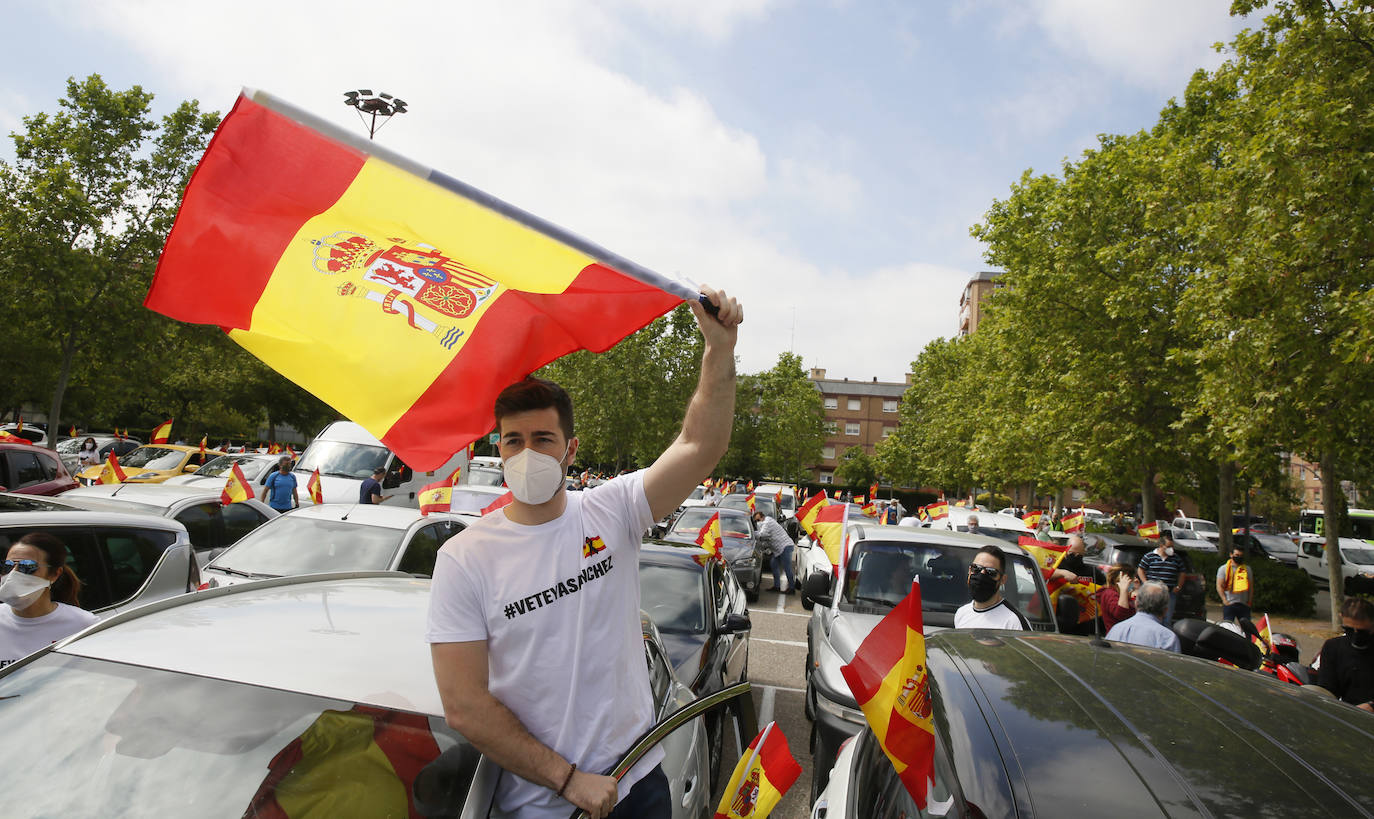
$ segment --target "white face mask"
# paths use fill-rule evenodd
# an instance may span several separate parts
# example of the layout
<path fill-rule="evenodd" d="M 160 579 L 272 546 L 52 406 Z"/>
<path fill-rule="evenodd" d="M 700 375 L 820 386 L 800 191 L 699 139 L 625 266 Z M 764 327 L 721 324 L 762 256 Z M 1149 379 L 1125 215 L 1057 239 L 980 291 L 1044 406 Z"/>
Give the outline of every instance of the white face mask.
<path fill-rule="evenodd" d="M 1174 555 L 1174 548 L 1171 546 L 1165 548 L 1165 555 L 1170 556 Z"/>
<path fill-rule="evenodd" d="M 52 581 L 35 575 L 24 574 L 16 569 L 11 571 L 0 579 L 0 601 L 7 604 L 16 609 L 24 609 L 34 604 L 45 589 L 49 587 Z"/>
<path fill-rule="evenodd" d="M 564 471 L 561 463 L 562 457 L 566 457 L 569 446 L 565 446 L 565 452 L 558 458 L 538 452 L 529 447 L 504 460 L 504 476 L 514 498 L 522 503 L 533 505 L 541 504 L 551 500 L 564 482 Z"/>

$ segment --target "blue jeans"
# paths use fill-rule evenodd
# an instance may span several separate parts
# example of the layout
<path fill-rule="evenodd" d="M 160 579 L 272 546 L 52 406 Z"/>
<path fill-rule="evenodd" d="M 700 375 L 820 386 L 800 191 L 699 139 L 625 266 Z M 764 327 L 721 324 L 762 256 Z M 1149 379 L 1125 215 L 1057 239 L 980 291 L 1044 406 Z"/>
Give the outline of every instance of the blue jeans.
<path fill-rule="evenodd" d="M 1173 617 L 1176 606 L 1177 597 L 1177 593 L 1171 590 L 1169 591 L 1169 602 L 1166 616 L 1163 621 L 1164 625 L 1171 627 L 1173 622 Z"/>
<path fill-rule="evenodd" d="M 1222 616 L 1224 621 L 1230 621 L 1235 622 L 1242 618 L 1249 619 L 1251 616 L 1251 610 L 1249 605 L 1245 603 L 1233 603 L 1222 606 Z"/>
<path fill-rule="evenodd" d="M 796 588 L 792 564 L 792 557 L 796 546 L 790 545 L 780 553 L 774 555 L 771 560 L 771 565 L 774 588 L 781 590 L 779 583 L 780 566 L 786 577 L 788 592 Z"/>
<path fill-rule="evenodd" d="M 635 783 L 628 794 L 617 804 L 606 819 L 672 819 L 672 802 L 668 779 L 660 766 L 655 767 L 651 772 Z"/>

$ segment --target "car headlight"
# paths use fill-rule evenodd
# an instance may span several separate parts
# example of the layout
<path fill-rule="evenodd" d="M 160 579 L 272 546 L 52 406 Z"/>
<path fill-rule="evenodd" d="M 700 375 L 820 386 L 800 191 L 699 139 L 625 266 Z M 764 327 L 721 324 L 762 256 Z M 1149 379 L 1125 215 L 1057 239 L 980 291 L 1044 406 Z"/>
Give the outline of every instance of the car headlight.
<path fill-rule="evenodd" d="M 753 562 L 752 556 L 748 556 L 736 559 L 731 562 L 731 566 L 734 568 L 738 568 L 742 569 L 751 567 Z"/>
<path fill-rule="evenodd" d="M 845 706 L 828 699 L 818 691 L 815 700 L 819 709 L 841 720 L 861 726 L 866 725 L 866 720 L 862 711 Z"/>

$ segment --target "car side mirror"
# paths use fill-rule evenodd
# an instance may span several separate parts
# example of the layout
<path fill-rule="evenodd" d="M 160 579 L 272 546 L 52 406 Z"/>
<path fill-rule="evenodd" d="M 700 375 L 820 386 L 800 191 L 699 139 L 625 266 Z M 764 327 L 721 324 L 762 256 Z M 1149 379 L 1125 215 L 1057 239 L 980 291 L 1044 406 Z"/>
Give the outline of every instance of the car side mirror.
<path fill-rule="evenodd" d="M 183 473 L 193 473 L 197 471 L 200 467 L 194 464 L 189 464 L 183 468 Z"/>
<path fill-rule="evenodd" d="M 806 578 L 803 589 L 806 596 L 819 605 L 830 607 L 833 601 L 830 591 L 830 577 L 824 573 L 814 573 Z"/>
<path fill-rule="evenodd" d="M 744 615 L 732 613 L 727 615 L 725 623 L 716 628 L 715 633 L 719 635 L 732 634 L 750 631 L 752 628 L 752 623 L 748 615 Z"/>

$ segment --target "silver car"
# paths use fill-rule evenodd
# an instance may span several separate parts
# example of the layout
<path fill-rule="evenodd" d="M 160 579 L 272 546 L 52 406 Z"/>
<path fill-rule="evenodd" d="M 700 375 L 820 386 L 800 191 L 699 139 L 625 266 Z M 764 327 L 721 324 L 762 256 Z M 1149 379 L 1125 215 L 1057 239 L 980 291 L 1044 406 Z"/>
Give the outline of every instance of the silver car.
<path fill-rule="evenodd" d="M 472 515 L 448 514 L 422 515 L 418 509 L 387 505 L 325 504 L 302 507 L 275 518 L 211 560 L 202 570 L 207 589 L 254 579 L 344 571 L 399 571 L 426 577 L 431 576 L 439 547 L 475 519 Z"/>
<path fill-rule="evenodd" d="M 429 582 L 386 572 L 281 579 L 217 589 L 120 615 L 8 667 L 0 675 L 0 717 L 8 713 L 7 742 L 0 744 L 0 764 L 13 771 L 61 767 L 64 785 L 56 787 L 41 777 L 17 777 L 6 786 L 5 805 L 33 816 L 165 816 L 226 817 L 296 815 L 340 817 L 425 816 L 484 817 L 489 814 L 500 769 L 445 723 L 424 633 L 429 597 Z M 750 701 L 747 684 L 718 699 L 694 700 L 672 676 L 651 627 L 646 628 L 646 658 L 659 714 L 675 713 L 644 744 L 663 743 L 675 817 L 710 817 L 701 711 L 735 696 Z"/>
<path fill-rule="evenodd" d="M 84 608 L 102 616 L 195 590 L 201 580 L 186 527 L 177 521 L 151 514 L 86 510 L 46 498 L 0 492 L 0 554 L 7 553 L 11 544 L 30 532 L 47 532 L 59 538 L 69 550 L 68 564 L 82 582 L 79 604 Z"/>
<path fill-rule="evenodd" d="M 223 488 L 235 465 L 239 467 L 246 481 L 254 487 L 255 495 L 265 499 L 266 492 L 262 489 L 268 476 L 277 469 L 282 454 L 239 453 L 219 456 L 198 469 L 193 473 L 175 476 L 165 481 L 162 485 L 186 485 L 207 488 Z M 310 502 L 305 487 L 302 483 L 297 487 L 302 505 Z"/>

